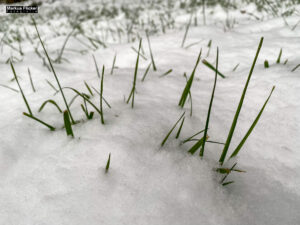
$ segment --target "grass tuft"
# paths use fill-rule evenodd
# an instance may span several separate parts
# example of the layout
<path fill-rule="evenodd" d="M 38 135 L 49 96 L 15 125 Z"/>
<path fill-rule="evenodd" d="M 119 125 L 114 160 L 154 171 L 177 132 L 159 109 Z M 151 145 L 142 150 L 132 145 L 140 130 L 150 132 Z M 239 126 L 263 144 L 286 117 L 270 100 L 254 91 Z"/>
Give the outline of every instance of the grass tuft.
<path fill-rule="evenodd" d="M 229 148 L 237 122 L 239 116 L 243 103 L 246 93 L 251 77 L 257 60 L 259 53 L 263 43 L 263 36 L 260 40 L 256 53 L 254 60 L 249 73 L 244 89 L 238 106 L 232 123 L 224 148 L 220 157 L 219 161 L 221 165 L 223 164 Z"/>

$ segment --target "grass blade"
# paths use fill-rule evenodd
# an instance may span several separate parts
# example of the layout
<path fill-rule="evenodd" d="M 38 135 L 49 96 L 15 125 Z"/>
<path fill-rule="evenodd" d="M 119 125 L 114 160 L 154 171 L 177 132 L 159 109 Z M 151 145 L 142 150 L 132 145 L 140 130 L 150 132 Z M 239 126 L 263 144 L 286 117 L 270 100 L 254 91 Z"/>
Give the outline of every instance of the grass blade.
<path fill-rule="evenodd" d="M 182 49 L 184 46 L 184 44 L 189 30 L 192 20 L 192 12 L 188 23 L 189 24 L 187 24 L 183 39 L 181 45 Z"/>
<path fill-rule="evenodd" d="M 253 130 L 261 116 L 264 110 L 264 109 L 268 102 L 275 88 L 275 86 L 274 85 L 267 99 L 264 104 L 259 113 L 254 121 L 246 134 L 240 143 L 231 155 L 230 158 L 232 158 L 236 156 L 239 152 L 242 147 Z"/>
<path fill-rule="evenodd" d="M 28 67 L 28 73 L 30 81 L 30 82 L 33 92 L 36 92 L 33 82 L 30 70 Z"/>
<path fill-rule="evenodd" d="M 277 59 L 276 62 L 278 65 L 280 63 L 282 54 L 282 48 L 281 48 Z"/>
<path fill-rule="evenodd" d="M 157 70 L 157 69 L 155 64 L 153 55 L 152 51 L 149 37 L 148 32 L 149 31 L 146 31 L 146 35 L 148 43 L 149 50 L 152 64 L 154 72 L 155 71 Z"/>
<path fill-rule="evenodd" d="M 109 153 L 109 155 L 106 165 L 105 169 L 105 173 L 107 173 L 109 170 L 111 157 L 111 153 Z"/>
<path fill-rule="evenodd" d="M 159 76 L 162 77 L 163 77 L 171 73 L 172 71 L 172 69 L 170 69 L 161 75 Z"/>
<path fill-rule="evenodd" d="M 70 134 L 73 138 L 74 136 L 71 123 L 68 111 L 66 109 L 63 114 L 64 119 L 64 123 L 67 135 L 69 136 Z"/>
<path fill-rule="evenodd" d="M 94 96 L 93 91 L 92 93 L 91 89 L 88 84 L 84 81 L 84 83 L 87 89 L 91 95 L 92 96 Z"/>
<path fill-rule="evenodd" d="M 263 43 L 263 37 L 262 37 L 258 46 L 254 60 L 249 73 L 244 89 L 238 106 L 232 123 L 224 148 L 220 157 L 219 161 L 221 164 L 222 165 L 224 161 L 229 148 L 234 131 L 236 126 L 239 115 L 241 110 L 246 93 L 251 77 L 257 60 L 259 53 Z"/>
<path fill-rule="evenodd" d="M 115 54 L 114 57 L 112 66 L 110 74 L 113 75 L 113 70 L 114 72 L 115 65 L 117 54 Z"/>
<path fill-rule="evenodd" d="M 22 89 L 19 83 L 14 67 L 11 61 L 10 62 L 11 68 L 13 72 L 13 74 L 19 88 L 24 101 L 29 113 L 31 116 L 33 115 L 29 105 L 24 94 Z"/>
<path fill-rule="evenodd" d="M 102 112 L 100 116 L 101 116 L 101 123 L 104 124 L 104 118 L 102 105 L 103 103 L 102 104 L 103 100 L 103 86 L 104 74 L 105 68 L 103 64 L 102 73 L 101 79 L 100 92 L 100 111 Z"/>
<path fill-rule="evenodd" d="M 204 132 L 202 146 L 200 152 L 200 156 L 203 157 L 204 153 L 206 139 L 204 137 L 208 136 L 207 135 L 207 133 L 209 122 L 211 111 L 212 106 L 214 97 L 215 89 L 216 89 L 217 77 L 218 73 L 217 75 L 219 60 L 219 50 L 217 46 L 216 66 L 215 75 L 215 77 L 214 84 L 212 93 L 211 98 L 207 115 L 206 123 Z"/>
<path fill-rule="evenodd" d="M 177 121 L 171 129 L 163 140 L 161 144 L 161 146 L 163 146 L 172 132 L 175 128 L 176 126 L 180 121 L 183 117 L 185 113 L 186 112 L 184 112 Z"/>
<path fill-rule="evenodd" d="M 54 127 L 48 124 L 37 118 L 32 115 L 28 114 L 24 112 L 23 111 L 23 115 L 24 115 L 42 124 L 49 128 L 52 132 L 53 131 L 56 129 Z"/>
<path fill-rule="evenodd" d="M 185 86 L 184 90 L 183 91 L 179 102 L 178 105 L 183 108 L 186 101 L 188 95 L 190 91 L 194 77 L 196 69 L 199 63 L 201 57 L 202 51 L 202 49 L 201 49 L 198 56 L 195 66 L 189 79 Z"/>
<path fill-rule="evenodd" d="M 176 135 L 176 139 L 178 139 L 180 135 L 182 129 L 185 119 L 185 117 L 184 117 L 181 123 L 177 133 Z"/>
<path fill-rule="evenodd" d="M 38 111 L 39 112 L 41 112 L 47 103 L 51 103 L 52 104 L 57 108 L 60 113 L 62 113 L 62 111 L 58 105 L 54 100 L 50 99 L 48 100 L 46 100 L 41 106 Z"/>
<path fill-rule="evenodd" d="M 192 154 L 192 155 L 202 146 L 204 139 L 204 137 L 201 138 L 201 139 L 196 142 L 196 144 L 195 144 L 190 148 L 188 152 Z M 208 139 L 208 136 L 206 136 L 206 139 Z"/>
<path fill-rule="evenodd" d="M 151 66 L 151 62 L 146 69 L 142 79 L 141 81 L 143 82 L 145 80 L 146 76 L 148 73 Z"/>
<path fill-rule="evenodd" d="M 57 76 L 53 66 L 50 58 L 45 48 L 43 41 L 42 41 L 38 30 L 37 27 L 36 23 L 33 17 L 31 17 L 37 33 L 38 37 L 43 48 L 45 54 L 47 58 L 50 65 L 52 71 L 56 80 L 60 91 L 62 95 L 62 97 L 68 112 L 71 120 L 74 125 L 75 123 L 75 122 L 71 114 L 71 112 L 68 105 L 62 89 Z"/>
<path fill-rule="evenodd" d="M 206 60 L 204 59 L 203 58 L 202 63 L 215 72 L 217 72 L 217 74 L 223 78 L 225 78 L 227 77 L 215 68 L 213 68 L 215 67 Z"/>
<path fill-rule="evenodd" d="M 5 88 L 9 89 L 15 92 L 19 93 L 20 92 L 16 89 L 10 87 L 6 85 L 0 84 L 0 86 L 1 86 Z"/>

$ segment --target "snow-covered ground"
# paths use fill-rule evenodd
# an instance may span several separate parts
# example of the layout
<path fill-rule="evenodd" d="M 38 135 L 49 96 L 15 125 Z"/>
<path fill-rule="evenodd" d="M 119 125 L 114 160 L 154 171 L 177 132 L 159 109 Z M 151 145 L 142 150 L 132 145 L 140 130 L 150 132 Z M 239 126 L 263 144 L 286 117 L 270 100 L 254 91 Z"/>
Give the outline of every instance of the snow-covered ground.
<path fill-rule="evenodd" d="M 231 225 L 295 225 L 300 224 L 300 101 L 300 69 L 290 72 L 300 61 L 300 48 L 299 44 L 300 26 L 293 30 L 280 18 L 257 20 L 246 18 L 244 14 L 233 13 L 237 21 L 233 29 L 224 31 L 222 20 L 228 15 L 218 7 L 214 7 L 215 13 L 207 18 L 206 27 L 199 19 L 198 26 L 191 25 L 184 45 L 200 42 L 188 48 L 182 48 L 181 44 L 185 31 L 183 25 L 189 20 L 189 16 L 179 12 L 175 19 L 176 29 L 150 36 L 151 44 L 157 71 L 150 70 L 144 82 L 140 81 L 151 60 L 146 37 L 142 36 L 146 60 L 141 57 L 138 71 L 134 109 L 125 102 L 129 96 L 132 85 L 137 54 L 131 47 L 138 49 L 138 40 L 132 43 L 112 42 L 95 51 L 88 49 L 72 36 L 68 42 L 63 55 L 69 62 L 55 63 L 54 67 L 62 86 L 75 88 L 88 94 L 84 81 L 99 90 L 100 85 L 93 59 L 93 53 L 100 69 L 105 64 L 104 97 L 111 104 L 111 109 L 104 104 L 104 126 L 96 113 L 92 120 L 87 120 L 80 106 L 82 100 L 77 98 L 70 108 L 74 118 L 81 122 L 73 126 L 75 138 L 67 137 L 63 124 L 63 117 L 53 105 L 47 105 L 41 113 L 37 110 L 46 99 L 54 99 L 61 108 L 65 109 L 62 97 L 51 88 L 46 79 L 57 87 L 54 77 L 34 51 L 39 39 L 34 38 L 34 45 L 27 41 L 22 42 L 23 57 L 5 44 L 0 57 L 0 84 L 18 89 L 10 65 L 4 62 L 12 55 L 23 60 L 14 64 L 21 85 L 34 115 L 57 128 L 54 132 L 21 114 L 28 111 L 20 94 L 0 85 L 0 224 L 7 225 L 80 225 L 113 224 L 160 225 L 176 224 Z M 186 82 L 184 71 L 190 77 L 201 47 L 203 58 L 215 65 L 216 50 L 219 46 L 219 70 L 226 75 L 226 79 L 218 78 L 208 132 L 210 141 L 225 142 L 261 36 L 264 41 L 247 93 L 230 148 L 231 153 L 250 127 L 274 85 L 276 88 L 260 120 L 236 159 L 238 168 L 247 173 L 231 173 L 227 178 L 236 182 L 225 187 L 220 184 L 222 176 L 215 171 L 223 146 L 207 142 L 203 158 L 188 153 L 191 143 L 180 145 L 181 141 L 204 128 L 214 79 L 214 72 L 201 63 L 197 69 L 191 91 L 193 102 L 193 114 L 190 118 L 190 102 L 186 103 L 184 110 L 177 106 Z M 38 27 L 51 57 L 55 59 L 69 31 L 63 36 L 55 36 L 47 23 L 38 22 Z M 161 142 L 184 111 L 186 111 L 185 120 L 179 139 L 175 139 L 176 128 L 164 146 L 160 146 Z M 64 19 L 53 18 L 47 22 L 63 30 Z M 298 22 L 299 16 L 286 17 L 286 22 L 292 26 Z M 33 38 L 36 34 L 27 17 L 25 26 Z M 69 103 L 75 93 L 65 88 L 66 99 Z M 27 71 L 29 67 L 36 91 L 32 90 Z M 93 90 L 92 102 L 99 106 L 99 97 Z M 105 174 L 105 167 L 110 152 L 111 160 L 109 171 Z M 116 68 L 110 76 L 112 62 L 116 53 Z M 281 47 L 282 51 L 281 64 L 275 64 Z M 88 53 L 80 54 L 69 49 L 85 49 Z M 264 68 L 264 60 L 269 60 L 270 68 Z M 208 56 L 208 43 L 211 39 L 213 43 Z M 170 69 L 171 73 L 163 77 L 159 76 Z M 226 162 L 225 167 L 231 167 L 234 162 Z M 43 56 L 41 45 L 38 49 Z M 237 70 L 232 70 L 238 64 Z"/>

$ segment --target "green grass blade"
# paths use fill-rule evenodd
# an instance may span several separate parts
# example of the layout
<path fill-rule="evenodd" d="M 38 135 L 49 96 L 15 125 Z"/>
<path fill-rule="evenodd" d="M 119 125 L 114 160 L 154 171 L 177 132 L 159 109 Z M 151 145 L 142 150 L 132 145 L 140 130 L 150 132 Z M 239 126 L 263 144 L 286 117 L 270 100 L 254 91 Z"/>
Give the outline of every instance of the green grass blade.
<path fill-rule="evenodd" d="M 141 81 L 143 82 L 145 79 L 147 75 L 152 64 L 150 63 L 146 69 L 142 79 Z"/>
<path fill-rule="evenodd" d="M 276 62 L 278 65 L 280 63 L 282 54 L 282 48 L 281 48 L 277 59 Z"/>
<path fill-rule="evenodd" d="M 182 49 L 184 46 L 184 44 L 189 30 L 192 20 L 192 13 L 189 20 L 189 21 L 186 27 L 183 39 L 181 45 Z"/>
<path fill-rule="evenodd" d="M 180 143 L 183 144 L 190 141 L 191 140 L 196 136 L 201 133 L 205 131 L 203 130 L 200 131 L 190 137 L 185 139 L 185 140 Z"/>
<path fill-rule="evenodd" d="M 84 83 L 87 89 L 91 95 L 92 96 L 94 96 L 93 91 L 92 93 L 91 89 L 88 84 L 84 81 Z"/>
<path fill-rule="evenodd" d="M 64 123 L 67 135 L 69 136 L 70 134 L 73 138 L 74 136 L 71 123 L 68 111 L 66 109 L 63 114 L 64 119 Z"/>
<path fill-rule="evenodd" d="M 53 90 L 55 90 L 56 93 L 59 92 L 55 87 L 50 81 L 46 79 L 46 81 Z"/>
<path fill-rule="evenodd" d="M 189 79 L 185 86 L 184 90 L 183 91 L 180 99 L 178 105 L 183 108 L 186 101 L 188 95 L 190 91 L 194 77 L 196 69 L 199 63 L 201 57 L 202 51 L 202 49 L 201 49 L 198 56 L 195 66 Z"/>
<path fill-rule="evenodd" d="M 114 57 L 111 70 L 110 74 L 113 75 L 113 73 L 115 66 L 117 54 L 115 54 Z"/>
<path fill-rule="evenodd" d="M 234 183 L 234 181 L 231 181 L 227 182 L 221 184 L 224 186 Z"/>
<path fill-rule="evenodd" d="M 94 55 L 92 55 L 93 57 L 94 62 L 96 69 L 96 73 L 97 71 L 98 78 L 100 78 L 100 74 L 99 69 L 97 65 L 96 59 L 95 59 Z"/>
<path fill-rule="evenodd" d="M 60 91 L 62 95 L 62 97 L 68 112 L 71 120 L 74 125 L 75 123 L 75 122 L 72 116 L 71 112 L 67 103 L 67 101 L 62 90 L 61 86 L 55 71 L 50 58 L 47 52 L 43 42 L 41 39 L 36 23 L 33 17 L 31 17 L 37 33 L 38 37 L 43 48 L 45 54 L 47 58 L 50 65 L 51 69 L 53 73 L 57 83 Z"/>
<path fill-rule="evenodd" d="M 19 93 L 20 92 L 16 89 L 10 87 L 6 85 L 0 84 L 0 86 L 1 86 L 5 88 L 9 89 L 15 92 Z"/>
<path fill-rule="evenodd" d="M 157 67 L 156 67 L 152 51 L 149 37 L 148 32 L 149 31 L 146 31 L 146 35 L 148 43 L 149 50 L 152 64 L 154 72 L 155 71 L 157 70 Z"/>
<path fill-rule="evenodd" d="M 108 172 L 110 167 L 111 153 L 109 153 L 109 155 L 106 165 L 105 169 L 105 173 L 107 173 Z"/>
<path fill-rule="evenodd" d="M 180 135 L 182 129 L 185 119 L 185 117 L 184 117 L 181 123 L 177 133 L 176 135 L 176 139 L 178 139 Z"/>
<path fill-rule="evenodd" d="M 28 73 L 30 81 L 30 82 L 33 92 L 36 92 L 36 90 L 34 86 L 31 74 L 29 67 L 28 69 Z"/>
<path fill-rule="evenodd" d="M 111 106 L 104 97 L 105 96 L 102 96 L 103 100 L 110 109 L 111 107 Z M 100 92 L 98 91 L 93 87 L 92 87 L 96 93 L 100 96 Z"/>
<path fill-rule="evenodd" d="M 252 124 L 248 131 L 240 143 L 231 155 L 230 158 L 232 158 L 236 156 L 239 152 L 242 147 L 253 130 L 261 116 L 265 108 L 265 107 L 267 104 L 275 88 L 275 86 L 274 85 L 267 99 L 264 104 L 259 113 Z"/>
<path fill-rule="evenodd" d="M 202 146 L 204 139 L 204 137 L 201 138 L 201 139 L 196 142 L 196 144 L 195 144 L 190 148 L 188 152 L 192 154 L 192 155 Z M 206 139 L 208 139 L 208 136 L 206 136 Z"/>
<path fill-rule="evenodd" d="M 264 63 L 264 68 L 269 68 L 269 64 L 268 60 L 265 60 Z"/>
<path fill-rule="evenodd" d="M 216 66 L 215 75 L 215 77 L 214 84 L 211 97 L 208 111 L 207 116 L 205 128 L 202 145 L 200 152 L 200 156 L 203 157 L 204 153 L 206 139 L 204 137 L 208 136 L 207 135 L 208 127 L 210 118 L 211 110 L 213 102 L 215 90 L 216 89 L 217 77 L 218 73 L 217 75 L 219 60 L 219 50 L 217 46 Z"/>
<path fill-rule="evenodd" d="M 103 86 L 104 74 L 105 68 L 103 64 L 102 73 L 101 79 L 100 90 L 100 111 L 102 112 L 100 116 L 101 116 L 101 123 L 104 124 L 104 118 L 102 105 L 103 103 Z"/>
<path fill-rule="evenodd" d="M 159 76 L 162 77 L 167 76 L 169 74 L 174 70 L 170 69 L 161 75 Z"/>
<path fill-rule="evenodd" d="M 254 60 L 249 73 L 241 98 L 235 114 L 230 130 L 223 150 L 221 155 L 219 161 L 221 164 L 222 165 L 224 161 L 228 151 L 231 141 L 233 135 L 237 122 L 239 116 L 243 103 L 246 93 L 251 77 L 257 60 L 259 53 L 263 43 L 263 37 L 262 37 L 258 46 Z"/>
<path fill-rule="evenodd" d="M 237 71 L 235 70 L 239 67 L 240 63 L 238 63 L 233 69 L 232 71 L 235 72 L 233 71 Z"/>
<path fill-rule="evenodd" d="M 215 72 L 217 72 L 217 74 L 223 78 L 225 78 L 227 77 L 218 70 L 211 64 L 206 60 L 204 59 L 203 58 L 202 63 Z"/>
<path fill-rule="evenodd" d="M 54 100 L 50 99 L 48 100 L 46 100 L 41 106 L 38 111 L 39 112 L 41 112 L 46 105 L 47 103 L 51 103 L 52 104 L 57 108 L 60 113 L 62 113 L 62 111 L 58 105 Z"/>
<path fill-rule="evenodd" d="M 11 68 L 13 72 L 13 74 L 18 86 L 24 101 L 30 115 L 33 115 L 29 105 L 26 98 L 20 85 L 18 79 L 13 65 L 11 61 L 10 62 Z"/>
<path fill-rule="evenodd" d="M 299 64 L 290 71 L 293 72 L 300 67 L 300 64 Z"/>
<path fill-rule="evenodd" d="M 23 115 L 24 115 L 42 124 L 47 127 L 52 131 L 56 130 L 55 129 L 54 127 L 48 124 L 37 118 L 32 115 L 28 114 L 24 112 L 23 111 Z"/>
<path fill-rule="evenodd" d="M 184 112 L 177 121 L 171 129 L 163 140 L 161 144 L 161 146 L 163 146 L 169 137 L 172 132 L 175 128 L 176 126 L 184 116 L 185 112 Z"/>

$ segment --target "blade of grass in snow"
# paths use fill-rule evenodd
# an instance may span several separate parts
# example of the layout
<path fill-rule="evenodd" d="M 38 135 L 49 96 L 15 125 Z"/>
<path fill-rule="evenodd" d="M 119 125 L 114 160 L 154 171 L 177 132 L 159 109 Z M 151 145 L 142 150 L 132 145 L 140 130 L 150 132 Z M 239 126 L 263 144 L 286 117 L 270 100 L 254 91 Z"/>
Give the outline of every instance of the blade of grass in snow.
<path fill-rule="evenodd" d="M 100 79 L 100 74 L 99 69 L 97 65 L 96 59 L 95 59 L 94 55 L 92 55 L 93 57 L 94 62 L 96 69 L 97 74 Z"/>
<path fill-rule="evenodd" d="M 197 67 L 199 63 L 201 57 L 202 49 L 201 49 L 198 56 L 195 66 L 189 79 L 185 86 L 184 90 L 183 91 L 179 102 L 178 105 L 183 108 L 186 101 L 188 95 L 191 88 L 195 73 Z"/>
<path fill-rule="evenodd" d="M 144 60 L 148 60 L 147 59 L 141 52 L 140 55 Z M 131 49 L 135 52 L 138 53 L 138 49 L 137 51 L 132 45 Z"/>
<path fill-rule="evenodd" d="M 282 54 L 282 48 L 281 48 L 277 59 L 276 62 L 278 65 L 280 63 Z"/>
<path fill-rule="evenodd" d="M 275 86 L 274 85 L 268 97 L 260 111 L 256 118 L 249 129 L 244 137 L 240 143 L 234 151 L 230 157 L 231 158 L 236 156 L 239 152 L 249 136 L 253 130 L 261 116 L 264 110 L 264 109 L 268 102 L 275 88 Z"/>
<path fill-rule="evenodd" d="M 47 84 L 48 83 L 51 88 L 54 88 L 52 89 L 56 91 L 54 92 L 59 92 L 51 82 L 46 79 Z"/>
<path fill-rule="evenodd" d="M 75 30 L 75 27 L 67 36 L 65 40 L 58 56 L 54 61 L 54 62 L 61 63 L 62 56 L 66 45 L 69 39 L 72 35 Z"/>
<path fill-rule="evenodd" d="M 239 116 L 243 103 L 246 93 L 251 77 L 257 60 L 260 50 L 262 46 L 263 41 L 263 37 L 262 37 L 258 46 L 254 60 L 249 73 L 244 89 L 238 106 L 232 123 L 224 148 L 220 157 L 219 161 L 221 164 L 222 165 L 224 161 L 228 151 L 231 141 L 233 135 L 237 122 Z"/>
<path fill-rule="evenodd" d="M 111 157 L 111 153 L 109 153 L 109 155 L 106 165 L 105 169 L 105 173 L 107 173 L 109 170 Z"/>
<path fill-rule="evenodd" d="M 207 47 L 208 47 L 208 51 L 206 57 L 209 57 L 210 52 L 212 44 L 212 40 L 209 40 Z"/>
<path fill-rule="evenodd" d="M 113 73 L 115 66 L 117 54 L 115 54 L 114 57 L 111 70 L 110 74 L 113 75 Z"/>
<path fill-rule="evenodd" d="M 102 73 L 101 79 L 100 92 L 100 111 L 102 112 L 101 115 L 101 123 L 104 124 L 104 118 L 102 105 L 103 97 L 103 86 L 104 74 L 105 68 L 103 64 Z"/>
<path fill-rule="evenodd" d="M 91 89 L 88 84 L 84 81 L 84 83 L 87 89 L 91 95 L 92 96 L 94 96 L 93 91 L 92 93 Z"/>
<path fill-rule="evenodd" d="M 141 81 L 143 82 L 145 79 L 148 73 L 151 66 L 151 62 L 146 69 L 142 79 Z"/>
<path fill-rule="evenodd" d="M 268 60 L 265 60 L 264 63 L 264 68 L 269 68 L 269 64 Z"/>
<path fill-rule="evenodd" d="M 227 182 L 221 184 L 224 186 L 234 183 L 234 181 L 231 181 Z"/>
<path fill-rule="evenodd" d="M 139 63 L 139 59 L 140 51 L 141 47 L 142 39 L 140 39 L 138 52 L 137 57 L 135 68 L 134 75 L 133 83 L 133 87 L 132 88 L 129 96 L 126 103 L 128 104 L 131 98 L 132 98 L 132 102 L 131 106 L 133 109 L 134 105 L 134 99 L 136 87 L 136 82 L 138 67 Z"/>
<path fill-rule="evenodd" d="M 87 98 L 87 96 L 81 93 L 75 89 L 70 87 L 66 87 L 64 88 L 72 90 L 76 93 L 81 97 L 87 101 L 99 114 L 101 117 L 102 112 Z"/>
<path fill-rule="evenodd" d="M 184 116 L 185 112 L 184 112 L 177 121 L 171 129 L 163 140 L 161 144 L 161 146 L 163 146 L 172 132 L 175 128 L 176 126 Z"/>
<path fill-rule="evenodd" d="M 215 75 L 215 77 L 214 84 L 212 92 L 211 98 L 207 115 L 206 123 L 203 138 L 203 140 L 200 152 L 200 156 L 203 157 L 204 153 L 206 139 L 204 137 L 208 136 L 207 135 L 207 133 L 209 122 L 211 111 L 212 106 L 213 102 L 214 96 L 217 80 L 217 75 L 219 59 L 219 50 L 217 46 L 216 66 Z"/>
<path fill-rule="evenodd" d="M 163 77 L 171 73 L 172 71 L 172 69 L 170 69 L 161 75 L 159 76 L 162 77 Z"/>
<path fill-rule="evenodd" d="M 111 107 L 111 106 L 103 96 L 102 95 L 103 100 L 110 109 Z M 93 87 L 92 87 L 96 93 L 100 96 L 100 92 L 98 91 Z"/>
<path fill-rule="evenodd" d="M 192 146 L 189 150 L 188 152 L 192 154 L 192 155 L 202 146 L 204 139 L 204 137 L 203 137 L 198 141 L 197 142 L 197 143 Z M 208 137 L 207 135 L 205 139 L 208 139 Z"/>
<path fill-rule="evenodd" d="M 50 99 L 48 100 L 46 100 L 41 106 L 38 111 L 39 112 L 41 112 L 48 102 L 49 103 L 50 103 L 56 107 L 61 114 L 62 112 L 62 111 L 58 105 L 54 100 Z"/>
<path fill-rule="evenodd" d="M 185 139 L 185 140 L 180 143 L 183 144 L 191 140 L 196 136 L 201 133 L 205 131 L 203 130 L 200 131 L 190 137 Z"/>
<path fill-rule="evenodd" d="M 13 74 L 18 86 L 24 101 L 30 115 L 33 115 L 29 105 L 26 98 L 20 85 L 18 79 L 13 65 L 11 61 L 10 62 L 11 68 L 13 72 Z"/>
<path fill-rule="evenodd" d="M 157 70 L 157 69 L 155 64 L 153 55 L 152 51 L 149 37 L 148 32 L 149 31 L 146 31 L 146 35 L 148 43 L 149 50 L 152 64 L 154 72 L 155 71 Z"/>
<path fill-rule="evenodd" d="M 68 111 L 66 109 L 63 114 L 64 119 L 64 123 L 67 135 L 67 136 L 71 135 L 73 138 L 74 136 L 71 123 Z"/>
<path fill-rule="evenodd" d="M 19 91 L 6 85 L 0 84 L 0 86 L 2 86 L 3 87 L 11 90 L 18 93 Z"/>
<path fill-rule="evenodd" d="M 185 117 L 184 117 L 181 123 L 175 138 L 178 139 L 180 135 L 182 129 L 185 119 Z"/>
<path fill-rule="evenodd" d="M 182 49 L 184 46 L 184 44 L 189 30 L 192 20 L 192 13 L 191 13 L 189 21 L 186 27 L 186 28 L 183 39 L 181 45 Z"/>
<path fill-rule="evenodd" d="M 204 59 L 203 58 L 202 63 L 215 72 L 217 72 L 217 74 L 223 78 L 225 78 L 227 77 L 218 70 L 211 64 L 206 60 Z"/>
<path fill-rule="evenodd" d="M 53 66 L 50 58 L 45 48 L 43 41 L 42 41 L 38 30 L 37 27 L 36 23 L 33 17 L 31 17 L 37 33 L 38 37 L 43 48 L 45 54 L 47 58 L 50 65 L 52 71 L 56 80 L 60 91 L 62 95 L 63 100 L 67 109 L 69 113 L 70 118 L 72 123 L 75 124 L 75 122 L 73 118 L 70 110 L 68 106 L 67 101 L 65 97 L 60 84 L 57 76 Z"/>
<path fill-rule="evenodd" d="M 236 162 L 230 169 L 229 171 L 224 177 L 221 181 L 220 183 L 223 184 L 225 183 L 223 183 L 228 176 L 235 167 L 237 164 Z M 227 182 L 228 183 L 227 181 L 225 184 L 225 186 Z"/>
<path fill-rule="evenodd" d="M 33 92 L 36 92 L 33 82 L 30 70 L 28 67 L 28 73 L 30 81 L 30 82 Z"/>
<path fill-rule="evenodd" d="M 24 112 L 23 111 L 23 115 L 24 115 L 42 124 L 47 127 L 52 131 L 56 130 L 55 129 L 54 127 L 48 124 L 37 118 L 32 115 L 28 114 Z"/>
<path fill-rule="evenodd" d="M 300 64 L 299 64 L 290 71 L 293 72 L 297 69 L 298 69 L 299 66 L 300 68 Z"/>
<path fill-rule="evenodd" d="M 234 72 L 238 67 L 240 64 L 239 62 L 233 69 L 232 71 Z"/>
<path fill-rule="evenodd" d="M 286 65 L 288 61 L 288 59 L 286 59 L 283 64 Z"/>
<path fill-rule="evenodd" d="M 183 48 L 187 49 L 191 47 L 200 43 L 201 43 L 202 39 L 201 41 L 198 41 L 190 44 Z"/>
<path fill-rule="evenodd" d="M 190 102 L 190 107 L 191 105 L 190 112 L 190 118 L 192 115 L 193 107 L 192 100 L 192 96 L 191 91 L 190 89 L 188 95 L 189 93 L 189 99 L 188 99 Z M 188 82 L 188 79 L 185 72 L 184 74 L 185 79 L 186 77 L 186 82 Z"/>

